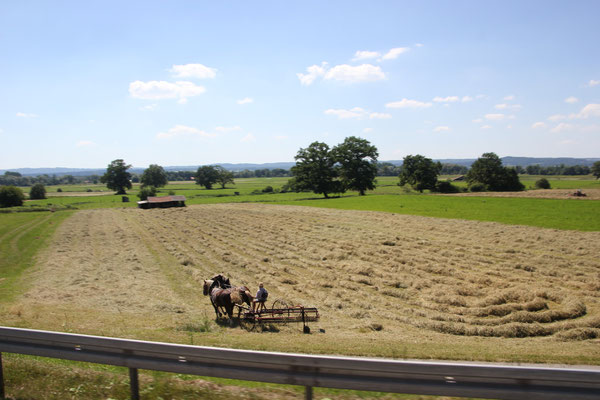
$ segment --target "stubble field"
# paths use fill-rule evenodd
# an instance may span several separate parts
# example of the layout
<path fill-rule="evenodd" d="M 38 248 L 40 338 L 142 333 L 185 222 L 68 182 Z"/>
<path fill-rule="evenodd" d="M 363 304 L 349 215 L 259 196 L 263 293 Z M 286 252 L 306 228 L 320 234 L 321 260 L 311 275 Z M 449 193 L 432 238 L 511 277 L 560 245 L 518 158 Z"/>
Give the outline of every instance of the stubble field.
<path fill-rule="evenodd" d="M 59 227 L 48 248 L 40 254 L 35 267 L 22 276 L 26 292 L 1 310 L 6 325 L 144 339 L 269 350 L 411 358 L 598 364 L 600 339 L 600 233 L 564 231 L 481 222 L 439 219 L 382 213 L 254 204 L 224 204 L 160 210 L 110 209 L 78 211 Z M 287 303 L 319 307 L 322 321 L 312 324 L 312 335 L 303 335 L 297 326 L 265 327 L 265 331 L 252 331 L 215 324 L 213 307 L 202 294 L 201 281 L 219 272 L 228 275 L 234 284 L 248 285 L 253 292 L 262 281 L 270 293 L 269 300 L 284 299 Z"/>

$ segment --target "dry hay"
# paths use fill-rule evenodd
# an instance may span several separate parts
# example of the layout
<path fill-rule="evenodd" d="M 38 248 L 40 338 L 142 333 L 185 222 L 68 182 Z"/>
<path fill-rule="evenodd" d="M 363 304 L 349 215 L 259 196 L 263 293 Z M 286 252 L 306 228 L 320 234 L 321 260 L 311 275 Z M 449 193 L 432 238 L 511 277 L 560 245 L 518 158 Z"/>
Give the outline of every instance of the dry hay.
<path fill-rule="evenodd" d="M 323 324 L 329 331 L 376 331 L 378 335 L 392 335 L 407 328 L 453 335 L 498 337 L 554 337 L 560 340 L 583 340 L 597 338 L 600 331 L 600 259 L 600 233 L 563 231 L 471 221 L 449 220 L 381 213 L 251 204 L 223 204 L 152 210 L 120 209 L 80 211 L 62 225 L 32 282 L 27 301 L 61 304 L 72 302 L 91 308 L 117 309 L 134 313 L 190 312 L 199 307 L 210 311 L 210 303 L 201 294 L 201 280 L 223 271 L 236 284 L 256 288 L 261 281 L 270 292 L 269 300 L 285 299 L 288 303 L 319 307 Z M 179 285 L 195 285 L 197 296 L 182 296 L 165 275 L 164 269 L 181 272 Z"/>
<path fill-rule="evenodd" d="M 468 193 L 446 194 L 438 194 L 436 195 L 467 197 L 512 197 L 535 198 L 560 199 L 570 199 L 593 200 L 600 200 L 600 189 L 588 188 L 581 191 L 587 196 L 583 197 L 572 196 L 576 189 L 540 189 L 515 192 L 478 192 Z"/>

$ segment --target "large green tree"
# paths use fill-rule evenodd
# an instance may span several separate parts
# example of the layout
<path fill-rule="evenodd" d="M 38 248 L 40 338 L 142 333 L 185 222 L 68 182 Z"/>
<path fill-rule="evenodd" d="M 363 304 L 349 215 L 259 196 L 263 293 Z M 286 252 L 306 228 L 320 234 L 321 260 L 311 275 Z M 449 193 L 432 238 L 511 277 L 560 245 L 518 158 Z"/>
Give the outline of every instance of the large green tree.
<path fill-rule="evenodd" d="M 335 166 L 336 160 L 332 152 L 327 144 L 319 142 L 313 142 L 306 148 L 301 148 L 295 157 L 296 165 L 290 169 L 293 176 L 290 184 L 296 191 L 309 190 L 317 194 L 323 194 L 326 199 L 333 193 L 343 193 L 343 188 L 338 178 L 338 172 Z"/>
<path fill-rule="evenodd" d="M 524 185 L 520 181 L 516 170 L 512 168 L 504 167 L 500 158 L 494 153 L 485 153 L 474 162 L 466 176 L 466 179 L 470 186 L 478 184 L 483 184 L 489 191 L 520 191 L 524 189 Z"/>
<path fill-rule="evenodd" d="M 148 186 L 152 186 L 157 188 L 165 186 L 168 182 L 167 175 L 163 167 L 155 164 L 151 164 L 147 169 L 145 169 L 141 176 L 140 181 L 143 187 Z"/>
<path fill-rule="evenodd" d="M 595 179 L 600 179 L 600 161 L 595 161 L 597 162 L 594 162 L 591 168 L 591 173 L 597 178 Z"/>
<path fill-rule="evenodd" d="M 220 184 L 222 189 L 224 189 L 227 183 L 228 184 L 229 183 L 234 184 L 234 176 L 232 172 L 225 169 L 225 168 L 221 166 L 217 166 L 215 167 L 218 173 L 217 181 L 216 182 Z"/>
<path fill-rule="evenodd" d="M 342 183 L 346 189 L 358 191 L 360 196 L 365 195 L 365 190 L 372 190 L 376 187 L 377 164 L 378 152 L 376 147 L 372 145 L 367 140 L 353 136 L 345 138 L 344 142 L 334 147 L 332 151 L 335 159 L 339 165 L 339 172 Z"/>
<path fill-rule="evenodd" d="M 404 158 L 399 176 L 400 180 L 400 185 L 410 184 L 414 189 L 422 192 L 426 189 L 433 190 L 436 188 L 437 178 L 442 168 L 442 164 L 439 162 L 434 162 L 429 158 L 417 154 L 416 156 L 409 155 Z"/>
<path fill-rule="evenodd" d="M 203 186 L 207 189 L 212 189 L 213 185 L 218 182 L 219 172 L 215 166 L 202 166 L 198 168 L 198 169 L 195 175 L 196 184 Z"/>
<path fill-rule="evenodd" d="M 0 186 L 0 207 L 8 207 L 19 206 L 23 205 L 25 197 L 22 190 L 20 188 L 13 186 Z"/>
<path fill-rule="evenodd" d="M 116 159 L 109 164 L 106 173 L 100 178 L 101 182 L 106 184 L 109 189 L 117 191 L 117 194 L 126 194 L 126 189 L 131 189 L 132 186 L 131 181 L 131 174 L 127 170 L 132 166 L 125 164 L 124 159 Z"/>

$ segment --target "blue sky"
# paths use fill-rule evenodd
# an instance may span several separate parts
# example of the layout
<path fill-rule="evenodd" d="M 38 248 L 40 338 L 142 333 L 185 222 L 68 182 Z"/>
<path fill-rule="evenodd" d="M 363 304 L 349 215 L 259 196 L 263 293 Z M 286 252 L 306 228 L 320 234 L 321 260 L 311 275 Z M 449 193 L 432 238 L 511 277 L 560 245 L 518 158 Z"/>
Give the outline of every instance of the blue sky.
<path fill-rule="evenodd" d="M 492 150 L 501 156 L 572 157 L 600 157 L 600 2 L 596 1 L 302 1 L 67 1 L 47 2 L 4 0 L 0 4 L 0 168 L 45 167 L 103 167 L 118 157 L 137 167 L 224 163 L 292 161 L 298 150 L 317 140 L 334 146 L 350 135 L 363 137 L 379 148 L 380 160 L 395 160 L 417 153 L 433 158 L 474 158 Z"/>

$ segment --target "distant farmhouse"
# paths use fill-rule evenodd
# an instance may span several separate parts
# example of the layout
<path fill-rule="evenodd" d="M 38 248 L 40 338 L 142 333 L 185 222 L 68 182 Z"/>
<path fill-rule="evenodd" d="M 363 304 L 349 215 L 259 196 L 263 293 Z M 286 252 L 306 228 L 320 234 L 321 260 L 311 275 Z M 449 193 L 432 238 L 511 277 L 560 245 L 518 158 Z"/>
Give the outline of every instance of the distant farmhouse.
<path fill-rule="evenodd" d="M 148 197 L 147 200 L 139 201 L 137 203 L 139 208 L 145 209 L 154 208 L 184 207 L 186 199 L 184 195 L 171 195 L 173 196 L 153 197 Z"/>

